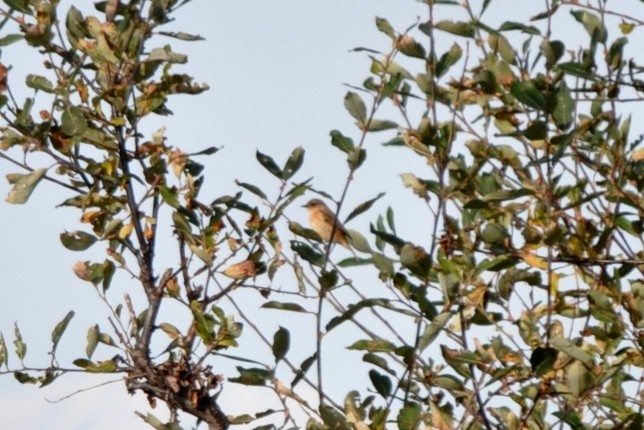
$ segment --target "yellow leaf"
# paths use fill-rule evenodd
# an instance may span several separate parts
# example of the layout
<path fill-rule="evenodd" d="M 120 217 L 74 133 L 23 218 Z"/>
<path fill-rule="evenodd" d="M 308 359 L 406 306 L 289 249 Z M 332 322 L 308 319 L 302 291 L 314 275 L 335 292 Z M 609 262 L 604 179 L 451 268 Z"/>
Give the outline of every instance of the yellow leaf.
<path fill-rule="evenodd" d="M 633 30 L 635 25 L 631 23 L 627 23 L 623 21 L 619 25 L 619 27 L 621 31 L 624 35 L 630 34 Z"/>
<path fill-rule="evenodd" d="M 465 298 L 467 302 L 473 306 L 483 306 L 485 301 L 485 294 L 487 291 L 487 285 L 479 285 L 478 287 L 469 293 L 467 295 Z"/>
<path fill-rule="evenodd" d="M 133 225 L 132 223 L 128 223 L 121 228 L 118 235 L 119 239 L 126 239 L 131 233 L 133 229 Z"/>
<path fill-rule="evenodd" d="M 544 270 L 548 268 L 548 262 L 541 258 L 536 255 L 526 251 L 523 251 L 521 257 L 528 265 L 537 268 Z"/>
<path fill-rule="evenodd" d="M 549 293 L 552 297 L 556 295 L 558 291 L 559 281 L 559 276 L 553 271 L 551 271 L 549 277 Z"/>

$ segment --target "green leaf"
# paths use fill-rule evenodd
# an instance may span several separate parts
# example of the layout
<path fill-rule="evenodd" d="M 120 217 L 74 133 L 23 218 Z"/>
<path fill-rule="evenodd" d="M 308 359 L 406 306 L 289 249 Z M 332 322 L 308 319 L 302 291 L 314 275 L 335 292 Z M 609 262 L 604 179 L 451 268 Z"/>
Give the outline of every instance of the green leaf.
<path fill-rule="evenodd" d="M 544 140 L 547 138 L 549 130 L 546 122 L 537 120 L 532 122 L 531 122 L 527 129 L 522 133 L 526 138 L 533 141 L 540 140 Z"/>
<path fill-rule="evenodd" d="M 325 426 L 321 428 L 311 428 L 307 425 L 307 430 L 319 430 L 323 429 L 344 430 L 353 430 L 353 427 L 350 425 L 345 416 L 333 407 L 324 403 L 319 406 L 320 416 Z"/>
<path fill-rule="evenodd" d="M 177 209 L 180 205 L 178 197 L 178 193 L 175 187 L 159 186 L 159 193 L 163 201 L 171 207 Z"/>
<path fill-rule="evenodd" d="M 294 149 L 285 164 L 283 171 L 283 179 L 288 180 L 300 169 L 303 163 L 305 150 L 301 146 Z"/>
<path fill-rule="evenodd" d="M 245 385 L 252 386 L 264 386 L 270 380 L 274 377 L 271 371 L 265 369 L 257 368 L 244 368 L 240 366 L 237 366 L 237 370 L 239 371 L 240 375 L 234 378 L 229 378 L 229 381 Z"/>
<path fill-rule="evenodd" d="M 344 101 L 344 105 L 347 110 L 352 117 L 357 120 L 361 129 L 366 125 L 367 121 L 367 109 L 365 104 L 361 97 L 357 93 L 349 91 L 345 96 Z"/>
<path fill-rule="evenodd" d="M 381 276 L 387 276 L 387 277 L 391 276 L 395 273 L 393 262 L 390 258 L 387 257 L 383 254 L 376 252 L 372 252 L 372 260 L 374 265 L 380 272 Z"/>
<path fill-rule="evenodd" d="M 488 43 L 490 47 L 494 52 L 498 52 L 503 60 L 510 64 L 515 64 L 516 60 L 516 52 L 507 39 L 503 35 L 499 34 L 493 34 L 491 33 L 488 37 Z"/>
<path fill-rule="evenodd" d="M 475 37 L 475 28 L 471 23 L 458 21 L 444 20 L 445 21 L 440 21 L 434 25 L 434 28 L 453 34 L 465 37 L 471 38 Z M 419 29 L 429 36 L 431 33 L 426 26 L 420 25 Z"/>
<path fill-rule="evenodd" d="M 615 217 L 614 222 L 617 227 L 621 230 L 625 231 L 630 234 L 636 237 L 640 237 L 641 233 L 642 233 L 640 225 L 641 225 L 641 222 L 635 221 L 630 221 L 626 215 L 621 214 Z"/>
<path fill-rule="evenodd" d="M 409 57 L 423 59 L 425 58 L 426 54 L 424 47 L 412 37 L 407 34 L 398 37 L 395 45 L 399 52 L 404 55 Z"/>
<path fill-rule="evenodd" d="M 27 346 L 24 342 L 19 328 L 16 322 L 14 328 L 14 334 L 15 338 L 13 342 L 14 343 L 16 356 L 20 359 L 20 361 L 24 360 L 27 350 Z"/>
<path fill-rule="evenodd" d="M 560 130 L 565 130 L 569 128 L 573 121 L 574 117 L 574 113 L 576 105 L 564 80 L 561 85 L 554 94 L 555 100 L 555 105 L 552 113 L 555 123 Z"/>
<path fill-rule="evenodd" d="M 75 251 L 83 251 L 87 249 L 93 245 L 98 239 L 93 235 L 82 231 L 75 231 L 73 232 L 65 232 L 60 234 L 60 239 L 64 247 L 70 250 Z"/>
<path fill-rule="evenodd" d="M 628 43 L 628 39 L 624 37 L 620 37 L 613 42 L 610 47 L 609 51 L 607 55 L 607 61 L 610 67 L 615 70 L 620 68 L 623 64 L 623 47 Z"/>
<path fill-rule="evenodd" d="M 336 287 L 339 279 L 338 273 L 335 269 L 330 271 L 323 271 L 321 275 L 318 278 L 318 282 L 322 291 L 324 292 L 329 291 Z"/>
<path fill-rule="evenodd" d="M 462 56 L 462 48 L 458 44 L 454 43 L 448 52 L 444 53 L 439 60 L 436 65 L 436 69 L 435 74 L 439 78 L 445 75 L 451 67 L 459 61 Z"/>
<path fill-rule="evenodd" d="M 30 15 L 32 15 L 32 12 L 30 8 L 30 1 L 28 0 L 3 0 L 4 3 L 12 9 Z"/>
<path fill-rule="evenodd" d="M 26 98 L 23 105 L 23 108 L 17 112 L 16 119 L 16 124 L 21 127 L 27 128 L 31 127 L 33 123 L 33 119 L 31 113 L 34 103 L 34 98 Z"/>
<path fill-rule="evenodd" d="M 283 359 L 286 355 L 289 349 L 290 345 L 290 332 L 286 329 L 280 326 L 278 330 L 275 332 L 273 340 L 272 350 L 276 363 Z"/>
<path fill-rule="evenodd" d="M 387 19 L 379 17 L 376 17 L 376 26 L 378 30 L 387 35 L 391 38 L 395 40 L 396 36 L 395 32 L 393 28 L 390 24 Z"/>
<path fill-rule="evenodd" d="M 383 398 L 387 399 L 391 395 L 392 389 L 392 383 L 390 378 L 386 375 L 380 373 L 374 369 L 369 371 L 369 376 L 372 383 L 375 389 Z"/>
<path fill-rule="evenodd" d="M 17 371 L 13 373 L 15 378 L 22 384 L 31 383 L 29 384 L 34 384 L 38 382 L 38 379 L 33 377 L 26 373 Z"/>
<path fill-rule="evenodd" d="M 69 136 L 82 137 L 88 129 L 88 123 L 81 109 L 75 106 L 72 106 L 65 109 L 61 118 L 62 124 L 61 128 L 62 132 Z"/>
<path fill-rule="evenodd" d="M 56 351 L 59 341 L 66 329 L 69 323 L 76 313 L 73 311 L 69 311 L 66 315 L 55 327 L 52 333 L 52 341 L 53 345 L 52 350 L 52 355 Z"/>
<path fill-rule="evenodd" d="M 354 170 L 358 169 L 363 163 L 366 159 L 366 155 L 367 153 L 365 149 L 359 148 L 355 148 L 347 155 L 347 161 L 351 169 Z"/>
<path fill-rule="evenodd" d="M 483 3 L 480 14 L 482 15 L 485 12 L 491 1 L 492 0 L 484 0 Z"/>
<path fill-rule="evenodd" d="M 460 392 L 464 392 L 466 389 L 462 381 L 452 375 L 441 375 L 435 377 L 431 379 L 432 384 L 438 387 L 449 391 L 453 393 Z"/>
<path fill-rule="evenodd" d="M 553 412 L 553 416 L 557 417 L 564 423 L 570 426 L 571 430 L 587 430 L 587 427 L 581 417 L 577 411 L 568 409 L 568 410 L 557 411 Z"/>
<path fill-rule="evenodd" d="M 25 38 L 22 34 L 9 34 L 4 37 L 0 37 L 0 47 L 5 46 L 11 45 L 11 44 L 19 41 Z"/>
<path fill-rule="evenodd" d="M 269 309 L 276 309 L 288 311 L 304 313 L 309 313 L 301 305 L 294 303 L 285 303 L 274 301 L 269 301 L 261 306 L 262 308 Z"/>
<path fill-rule="evenodd" d="M 548 347 L 538 347 L 534 349 L 530 358 L 531 367 L 534 374 L 538 377 L 540 377 L 549 372 L 553 367 L 556 361 L 558 353 L 554 348 Z"/>
<path fill-rule="evenodd" d="M 346 223 L 353 219 L 359 215 L 365 212 L 371 208 L 375 202 L 386 194 L 382 192 L 375 197 L 362 203 L 355 208 L 353 210 L 347 217 L 344 222 Z"/>
<path fill-rule="evenodd" d="M 390 230 L 395 234 L 396 231 L 394 217 L 394 211 L 393 209 L 390 205 L 387 209 L 386 216 L 387 224 Z"/>
<path fill-rule="evenodd" d="M 422 351 L 430 345 L 437 338 L 441 331 L 448 323 L 452 316 L 452 312 L 442 312 L 434 318 L 430 324 L 426 327 L 418 343 L 418 347 L 419 351 Z"/>
<path fill-rule="evenodd" d="M 194 242 L 194 238 L 192 234 L 191 228 L 188 220 L 184 214 L 179 211 L 175 211 L 172 216 L 173 222 L 174 227 L 181 233 L 188 243 Z"/>
<path fill-rule="evenodd" d="M 71 6 L 67 14 L 66 20 L 66 24 L 67 36 L 70 42 L 74 48 L 79 49 L 79 41 L 85 38 L 88 34 L 87 32 L 84 18 L 81 12 L 75 7 Z"/>
<path fill-rule="evenodd" d="M 86 352 L 88 359 L 92 359 L 91 358 L 94 352 L 98 343 L 99 333 L 99 329 L 98 325 L 94 325 L 88 329 L 87 335 L 86 337 L 87 341 Z"/>
<path fill-rule="evenodd" d="M 116 265 L 110 260 L 105 260 L 102 265 L 103 273 L 103 292 L 107 291 L 110 287 L 113 278 L 116 271 Z"/>
<path fill-rule="evenodd" d="M 6 177 L 8 181 L 13 187 L 7 196 L 6 201 L 13 204 L 23 204 L 27 202 L 30 196 L 37 185 L 42 179 L 47 171 L 47 168 L 39 168 L 28 174 L 21 174 L 17 173 L 7 174 Z"/>
<path fill-rule="evenodd" d="M 333 130 L 330 132 L 331 140 L 331 144 L 342 151 L 348 154 L 352 152 L 354 148 L 354 144 L 351 138 L 345 137 L 342 133 L 337 130 Z"/>
<path fill-rule="evenodd" d="M 73 361 L 73 364 L 79 367 L 85 369 L 89 373 L 111 373 L 116 371 L 117 367 L 115 362 L 111 360 L 108 360 L 97 362 L 96 363 L 86 359 L 77 359 Z"/>
<path fill-rule="evenodd" d="M 192 301 L 190 304 L 190 308 L 194 319 L 196 332 L 203 341 L 206 346 L 213 346 L 217 340 L 214 333 L 215 321 L 214 317 L 209 314 L 204 312 L 200 303 L 196 301 Z"/>
<path fill-rule="evenodd" d="M 376 230 L 374 226 L 370 224 L 370 232 L 377 236 L 378 238 L 391 245 L 397 250 L 403 247 L 407 242 L 403 240 L 397 236 L 393 234 L 387 233 L 384 229 L 384 223 L 380 222 L 378 224 L 378 230 Z"/>
<path fill-rule="evenodd" d="M 256 157 L 260 164 L 274 176 L 280 179 L 284 179 L 284 174 L 282 171 L 271 157 L 262 153 L 259 151 L 256 152 Z"/>
<path fill-rule="evenodd" d="M 591 37 L 592 39 L 597 41 L 601 43 L 605 43 L 607 39 L 607 31 L 601 19 L 596 15 L 585 10 L 573 10 L 570 12 L 578 22 L 582 23 L 587 32 Z"/>
<path fill-rule="evenodd" d="M 116 344 L 111 336 L 105 333 L 99 333 L 98 336 L 98 341 L 103 344 L 110 346 L 116 347 Z"/>
<path fill-rule="evenodd" d="M 8 364 L 8 352 L 5 341 L 4 337 L 1 332 L 0 335 L 0 367 L 4 364 L 6 367 Z"/>
<path fill-rule="evenodd" d="M 181 32 L 169 32 L 161 31 L 157 33 L 159 34 L 168 37 L 169 37 L 184 41 L 200 41 L 205 40 L 205 38 L 199 35 L 187 34 L 189 33 Z"/>
<path fill-rule="evenodd" d="M 393 352 L 396 348 L 394 344 L 388 341 L 380 339 L 362 339 L 364 340 L 359 340 L 353 343 L 348 349 L 355 350 L 364 350 L 372 352 Z"/>
<path fill-rule="evenodd" d="M 306 261 L 315 266 L 321 267 L 324 265 L 325 257 L 324 255 L 314 250 L 312 247 L 305 243 L 298 241 L 293 240 L 291 243 L 291 249 L 295 252 L 302 258 Z"/>
<path fill-rule="evenodd" d="M 526 34 L 537 35 L 541 34 L 538 28 L 534 26 L 529 26 L 522 23 L 510 21 L 506 21 L 499 27 L 499 31 L 506 31 L 519 30 Z"/>
<path fill-rule="evenodd" d="M 187 62 L 187 56 L 184 54 L 176 53 L 172 51 L 170 46 L 166 45 L 165 47 L 161 48 L 153 48 L 148 57 L 144 61 L 158 61 L 170 63 L 182 64 Z"/>
<path fill-rule="evenodd" d="M 54 93 L 54 87 L 52 83 L 45 77 L 33 74 L 29 74 L 26 78 L 26 86 L 34 89 L 43 91 L 47 93 Z"/>
<path fill-rule="evenodd" d="M 189 154 L 192 156 L 207 155 L 212 155 L 219 151 L 222 148 L 220 148 L 213 146 L 200 151 L 193 153 Z"/>
<path fill-rule="evenodd" d="M 489 223 L 485 225 L 481 237 L 485 243 L 492 244 L 500 244 L 504 242 L 506 238 L 510 236 L 508 231 L 502 224 L 494 223 Z"/>
<path fill-rule="evenodd" d="M 390 368 L 388 364 L 386 359 L 376 354 L 369 352 L 364 354 L 362 360 L 363 362 L 372 364 L 379 367 L 384 370 L 388 373 L 394 376 L 396 375 L 396 372 Z"/>
<path fill-rule="evenodd" d="M 140 413 L 140 416 L 144 422 L 148 424 L 153 428 L 157 430 L 184 430 L 184 428 L 175 423 L 165 423 L 163 422 L 155 416 L 149 413 L 144 415 Z"/>
<path fill-rule="evenodd" d="M 322 238 L 318 233 L 311 229 L 303 227 L 302 225 L 297 222 L 293 221 L 289 221 L 288 226 L 290 231 L 299 236 L 318 242 L 322 242 Z"/>
<path fill-rule="evenodd" d="M 573 62 L 565 62 L 557 64 L 556 68 L 564 72 L 569 75 L 586 79 L 591 80 L 595 80 L 596 77 L 594 73 L 581 63 Z"/>
<path fill-rule="evenodd" d="M 543 93 L 530 81 L 517 81 L 512 82 L 511 89 L 511 94 L 520 102 L 528 106 L 538 110 L 545 111 L 547 108 L 547 100 Z"/>
<path fill-rule="evenodd" d="M 179 329 L 173 325 L 169 323 L 165 322 L 161 322 L 158 327 L 171 339 L 174 340 L 181 339 L 182 335 Z"/>
<path fill-rule="evenodd" d="M 242 182 L 240 182 L 236 180 L 235 183 L 239 186 L 247 190 L 256 195 L 262 199 L 267 199 L 267 197 L 265 193 L 258 187 L 254 185 Z"/>
<path fill-rule="evenodd" d="M 367 131 L 374 132 L 388 130 L 398 128 L 399 124 L 394 121 L 384 120 L 372 119 L 368 125 Z"/>
<path fill-rule="evenodd" d="M 491 260 L 487 259 L 483 260 L 476 268 L 476 274 L 480 274 L 485 271 L 498 272 L 509 268 L 514 266 L 522 260 L 514 258 L 511 258 L 505 255 L 501 255 Z"/>
<path fill-rule="evenodd" d="M 399 252 L 400 260 L 401 265 L 409 270 L 420 279 L 426 280 L 430 271 L 432 260 L 426 250 L 419 246 L 416 246 L 409 243 L 403 245 Z"/>
<path fill-rule="evenodd" d="M 565 51 L 565 45 L 560 41 L 556 40 L 552 41 L 545 38 L 540 45 L 540 51 L 546 59 L 546 67 L 549 69 L 553 67 L 560 60 L 563 55 Z"/>
<path fill-rule="evenodd" d="M 531 190 L 527 189 L 518 189 L 512 190 L 506 189 L 504 190 L 494 191 L 483 196 L 481 200 L 485 202 L 497 202 L 502 201 L 513 200 L 522 197 L 533 195 L 535 193 Z"/>
<path fill-rule="evenodd" d="M 400 411 L 397 418 L 397 422 L 398 430 L 416 430 L 421 422 L 422 421 L 421 414 L 422 410 L 421 406 L 417 403 L 413 402 L 407 402 Z"/>
<path fill-rule="evenodd" d="M 566 368 L 567 384 L 570 389 L 571 394 L 576 398 L 583 397 L 590 387 L 594 385 L 594 379 L 593 375 L 581 361 L 575 360 Z"/>
<path fill-rule="evenodd" d="M 307 357 L 302 363 L 296 373 L 295 377 L 291 383 L 291 388 L 294 388 L 299 381 L 304 377 L 306 373 L 317 359 L 317 352 L 311 356 Z"/>
<path fill-rule="evenodd" d="M 347 229 L 348 236 L 349 242 L 352 248 L 360 252 L 366 253 L 370 253 L 371 251 L 370 245 L 364 235 L 362 235 L 359 231 L 352 229 Z M 338 264 L 342 265 L 342 261 Z M 361 263 L 365 260 L 360 260 Z"/>
<path fill-rule="evenodd" d="M 581 348 L 571 341 L 567 339 L 560 337 L 554 337 L 551 341 L 552 346 L 557 350 L 579 360 L 584 363 L 588 365 L 593 365 L 593 359 L 592 355 Z"/>
<path fill-rule="evenodd" d="M 235 425 L 248 424 L 254 421 L 255 421 L 256 418 L 250 415 L 246 414 L 234 417 L 228 416 L 228 423 L 232 425 Z M 260 426 L 261 427 L 256 427 L 252 430 L 258 430 L 265 426 Z M 270 429 L 270 430 L 274 430 L 275 428 L 273 425 Z"/>
<path fill-rule="evenodd" d="M 327 332 L 332 330 L 344 322 L 351 320 L 357 313 L 364 309 L 371 308 L 377 306 L 384 306 L 388 303 L 386 300 L 374 298 L 361 300 L 355 304 L 349 304 L 346 311 L 340 315 L 332 318 L 327 324 L 325 328 Z"/>

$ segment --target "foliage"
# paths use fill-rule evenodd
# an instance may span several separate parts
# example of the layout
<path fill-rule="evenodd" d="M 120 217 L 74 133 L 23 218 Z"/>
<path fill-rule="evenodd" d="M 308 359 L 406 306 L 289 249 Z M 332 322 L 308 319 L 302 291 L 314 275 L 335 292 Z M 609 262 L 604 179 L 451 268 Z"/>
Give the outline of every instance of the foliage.
<path fill-rule="evenodd" d="M 276 197 L 269 198 L 268 186 L 239 182 L 239 194 L 201 197 L 205 168 L 194 159 L 217 153 L 217 147 L 190 154 L 168 144 L 162 130 L 146 136 L 142 123 L 153 115 L 168 115 L 170 95 L 200 93 L 207 88 L 172 69 L 187 58 L 157 41 L 163 34 L 186 42 L 200 37 L 159 30 L 187 0 L 97 2 L 98 18 L 71 7 L 64 20 L 57 19 L 56 0 L 4 0 L 5 21 L 19 24 L 22 33 L 2 36 L 3 45 L 22 42 L 44 54 L 49 77 L 31 73 L 24 82 L 38 97 L 15 101 L 7 82 L 8 67 L 0 66 L 2 131 L 0 157 L 21 170 L 6 177 L 13 186 L 8 202 L 24 204 L 40 181 L 49 180 L 73 193 L 62 205 L 79 209 L 82 229 L 61 233 L 62 246 L 80 253 L 99 243 L 107 249 L 103 261 L 79 261 L 72 270 L 112 309 L 109 334 L 97 324 L 89 328 L 85 356 L 71 363 L 88 373 L 122 373 L 127 389 L 168 405 L 172 413 L 167 424 L 149 414 L 140 416 L 155 428 L 178 428 L 180 413 L 192 415 L 214 429 L 245 423 L 261 428 L 291 427 L 357 429 L 445 429 L 642 428 L 644 406 L 640 395 L 644 363 L 644 150 L 641 136 L 633 137 L 629 104 L 641 101 L 643 67 L 628 55 L 629 40 L 644 21 L 609 8 L 606 2 L 547 1 L 543 12 L 523 22 L 486 23 L 496 2 L 423 1 L 424 21 L 399 32 L 383 17 L 375 25 L 392 43 L 388 52 L 358 47 L 372 59 L 369 78 L 348 92 L 343 103 L 358 127 L 355 137 L 333 129 L 329 143 L 347 155 L 346 185 L 334 208 L 340 212 L 356 171 L 368 163 L 365 142 L 391 132 L 394 136 L 374 151 L 406 152 L 424 160 L 425 169 L 400 174 L 409 199 L 421 199 L 425 212 L 412 215 L 430 228 L 428 236 L 401 237 L 395 228 L 406 207 L 397 201 L 374 221 L 369 232 L 349 231 L 356 256 L 339 261 L 314 232 L 287 218 L 288 209 L 308 190 L 327 195 L 297 177 L 304 164 L 304 149 L 297 147 L 283 164 L 258 150 L 257 162 L 275 178 Z M 341 401 L 331 394 L 323 362 L 338 346 L 330 340 L 335 332 L 355 333 L 360 332 L 346 347 L 361 355 L 372 388 L 366 397 L 356 386 Z M 24 365 L 27 347 L 16 324 L 13 343 L 20 366 L 9 368 L 7 341 L 0 337 L 0 373 L 11 373 L 22 383 L 48 384 L 73 369 L 56 362 L 56 347 L 73 315 L 72 311 L 53 329 L 52 365 L 37 372 Z M 223 380 L 274 393 L 282 409 L 232 416 L 218 405 Z M 254 323 L 255 310 L 235 299 L 249 289 L 261 293 L 264 308 L 274 310 L 282 326 L 270 334 Z M 291 332 L 299 325 L 307 328 L 312 317 L 314 347 L 300 364 L 293 361 Z M 165 270 L 156 265 L 159 230 L 173 230 L 178 264 Z M 138 309 L 130 296 L 110 295 L 114 277 L 133 276 L 146 303 Z M 240 358 L 230 352 L 244 342 L 244 327 L 254 330 L 270 352 Z M 184 328 L 159 313 L 169 303 L 177 306 L 190 321 Z M 213 365 L 214 359 L 236 360 L 237 374 L 220 375 Z M 382 193 L 351 210 L 349 219 L 371 212 Z M 353 277 L 355 273 L 373 274 L 368 298 Z M 275 278 L 293 272 L 294 287 L 276 287 Z M 573 41 L 556 33 L 562 22 L 577 30 Z M 293 236 L 289 250 L 283 249 L 286 224 Z M 106 347 L 101 359 L 94 358 L 99 344 Z M 33 113 L 44 97 L 49 108 Z M 42 167 L 42 155 L 55 167 Z"/>

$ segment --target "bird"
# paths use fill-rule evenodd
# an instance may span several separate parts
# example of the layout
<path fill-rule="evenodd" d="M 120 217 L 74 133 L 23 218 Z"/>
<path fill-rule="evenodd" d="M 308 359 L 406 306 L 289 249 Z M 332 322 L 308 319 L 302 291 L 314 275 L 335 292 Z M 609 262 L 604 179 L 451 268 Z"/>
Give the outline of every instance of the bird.
<path fill-rule="evenodd" d="M 350 235 L 340 221 L 336 221 L 336 216 L 326 204 L 321 199 L 312 199 L 303 206 L 308 209 L 309 222 L 312 229 L 325 241 L 330 241 L 334 224 L 335 222 L 335 230 L 333 233 L 333 242 L 337 243 L 351 250 L 351 246 L 349 242 Z"/>

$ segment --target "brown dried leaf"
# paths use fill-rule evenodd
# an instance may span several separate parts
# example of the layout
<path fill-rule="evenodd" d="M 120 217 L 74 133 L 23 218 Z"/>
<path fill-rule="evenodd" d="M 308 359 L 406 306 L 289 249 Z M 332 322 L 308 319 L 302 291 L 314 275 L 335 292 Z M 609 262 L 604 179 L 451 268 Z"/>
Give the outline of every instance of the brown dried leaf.
<path fill-rule="evenodd" d="M 3 65 L 5 64 L 0 63 L 0 93 L 2 93 L 6 91 L 8 87 L 8 70 L 6 66 Z"/>

